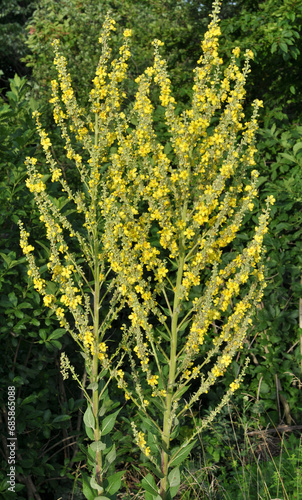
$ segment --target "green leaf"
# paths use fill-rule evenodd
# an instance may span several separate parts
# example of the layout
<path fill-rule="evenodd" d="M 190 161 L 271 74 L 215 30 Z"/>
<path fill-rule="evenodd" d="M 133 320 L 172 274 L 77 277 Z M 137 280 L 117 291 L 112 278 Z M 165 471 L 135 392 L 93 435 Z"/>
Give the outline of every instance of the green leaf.
<path fill-rule="evenodd" d="M 53 340 L 57 340 L 57 339 L 62 337 L 66 332 L 66 330 L 62 328 L 58 328 L 51 333 L 47 339 L 49 341 Z"/>
<path fill-rule="evenodd" d="M 172 151 L 172 147 L 170 143 L 171 142 L 167 142 L 165 145 L 164 152 L 166 155 L 170 153 Z"/>
<path fill-rule="evenodd" d="M 190 324 L 191 320 L 187 320 L 189 321 L 184 322 L 181 327 L 180 327 L 178 331 L 181 332 L 185 330 L 189 324 Z"/>
<path fill-rule="evenodd" d="M 51 411 L 48 409 L 46 410 L 45 411 L 43 417 L 44 421 L 47 422 L 50 420 L 51 415 Z"/>
<path fill-rule="evenodd" d="M 40 326 L 40 321 L 35 318 L 31 318 L 30 321 L 31 324 L 35 326 Z"/>
<path fill-rule="evenodd" d="M 22 401 L 20 405 L 19 406 L 25 405 L 30 403 L 36 400 L 37 399 L 37 395 L 35 394 L 31 394 L 33 395 L 30 395 L 23 400 Z"/>
<path fill-rule="evenodd" d="M 141 483 L 143 488 L 148 492 L 152 494 L 153 495 L 158 495 L 158 489 L 156 485 L 155 481 L 152 475 L 150 474 L 146 474 L 148 475 L 144 478 L 143 479 Z"/>
<path fill-rule="evenodd" d="M 43 330 L 39 332 L 39 334 L 42 340 L 45 341 L 46 341 L 47 335 L 47 333 Z"/>
<path fill-rule="evenodd" d="M 174 397 L 177 401 L 188 389 L 188 386 L 186 385 L 185 385 L 177 391 L 176 392 L 174 396 Z"/>
<path fill-rule="evenodd" d="M 86 499 L 89 500 L 95 500 L 96 498 L 96 491 L 91 488 L 89 478 L 87 474 L 82 473 L 81 477 L 82 479 L 83 493 Z"/>
<path fill-rule="evenodd" d="M 173 498 L 177 495 L 177 494 L 179 490 L 180 486 L 179 484 L 178 486 L 170 487 L 169 491 L 172 499 Z"/>
<path fill-rule="evenodd" d="M 94 383 L 89 384 L 87 388 L 88 390 L 92 390 L 93 391 L 97 390 L 98 386 L 97 382 L 92 382 Z"/>
<path fill-rule="evenodd" d="M 277 48 L 277 43 L 275 42 L 274 41 L 271 47 L 271 53 L 272 53 L 276 52 Z"/>
<path fill-rule="evenodd" d="M 60 415 L 55 418 L 52 423 L 56 423 L 66 421 L 71 419 L 71 417 L 72 416 L 64 414 L 66 415 Z"/>
<path fill-rule="evenodd" d="M 266 382 L 262 381 L 260 388 L 260 393 L 266 394 L 270 392 L 270 388 L 268 384 Z"/>
<path fill-rule="evenodd" d="M 168 476 L 169 487 L 170 494 L 173 499 L 176 494 L 177 494 L 180 486 L 180 472 L 179 467 L 176 467 L 170 472 Z"/>
<path fill-rule="evenodd" d="M 180 472 L 179 467 L 175 467 L 170 473 L 169 472 L 168 479 L 170 487 L 179 486 L 180 482 Z"/>
<path fill-rule="evenodd" d="M 155 476 L 156 476 L 160 479 L 164 478 L 164 474 L 154 465 L 150 462 L 145 462 L 141 464 L 141 466 L 146 468 L 152 472 L 153 472 Z"/>
<path fill-rule="evenodd" d="M 95 452 L 97 452 L 102 451 L 106 449 L 106 444 L 100 441 L 95 441 L 89 445 L 91 449 Z"/>
<path fill-rule="evenodd" d="M 105 417 L 103 421 L 102 422 L 102 428 L 101 432 L 102 436 L 104 436 L 108 434 L 112 429 L 114 426 L 116 419 L 117 416 L 120 411 L 120 409 L 118 410 L 112 414 Z"/>
<path fill-rule="evenodd" d="M 297 151 L 301 149 L 302 149 L 302 142 L 299 142 L 295 144 L 293 148 L 293 151 L 296 156 Z"/>
<path fill-rule="evenodd" d="M 23 309 L 28 308 L 26 309 L 31 309 L 33 308 L 32 304 L 26 302 L 22 302 L 22 303 L 18 305 L 19 310 L 20 309 Z"/>
<path fill-rule="evenodd" d="M 286 43 L 282 42 L 279 44 L 280 49 L 284 52 L 287 53 L 288 51 L 288 47 Z"/>
<path fill-rule="evenodd" d="M 150 447 L 151 453 L 151 454 L 155 456 L 159 456 L 161 454 L 161 450 L 159 446 L 157 437 L 155 434 L 153 430 L 148 430 L 148 446 Z"/>
<path fill-rule="evenodd" d="M 120 471 L 107 478 L 105 482 L 105 490 L 107 494 L 113 495 L 120 489 L 122 476 L 124 475 L 125 471 Z"/>
<path fill-rule="evenodd" d="M 96 481 L 94 477 L 91 477 L 90 480 L 90 484 L 93 489 L 97 490 L 98 494 L 102 494 L 104 492 L 104 488 L 99 485 Z"/>
<path fill-rule="evenodd" d="M 292 162 L 296 163 L 296 158 L 293 156 L 286 153 L 280 153 L 280 157 L 281 156 L 291 161 Z"/>
<path fill-rule="evenodd" d="M 24 314 L 20 311 L 17 309 L 14 311 L 15 316 L 20 319 L 24 318 Z"/>
<path fill-rule="evenodd" d="M 106 456 L 106 460 L 108 463 L 109 464 L 113 463 L 116 457 L 116 448 L 114 443 L 111 449 L 107 454 Z"/>
<path fill-rule="evenodd" d="M 159 494 L 155 495 L 151 493 L 146 491 L 145 494 L 145 500 L 162 500 L 160 496 L 158 495 Z"/>
<path fill-rule="evenodd" d="M 169 463 L 169 467 L 173 467 L 173 466 L 181 464 L 187 457 L 192 449 L 195 445 L 196 444 L 196 440 L 194 440 L 194 441 L 183 447 L 179 448 L 177 452 L 173 455 L 170 462 Z"/>
<path fill-rule="evenodd" d="M 93 441 L 94 439 L 94 433 L 92 429 L 92 428 L 87 427 L 86 425 L 85 427 L 85 431 L 90 440 Z"/>
<path fill-rule="evenodd" d="M 14 307 L 16 307 L 18 302 L 17 296 L 16 296 L 15 292 L 12 292 L 8 294 L 8 297 L 11 304 L 13 304 Z"/>
<path fill-rule="evenodd" d="M 60 343 L 58 340 L 52 340 L 50 345 L 57 348 L 57 349 L 61 349 L 62 347 L 61 341 Z M 47 343 L 46 346 L 47 348 Z"/>
<path fill-rule="evenodd" d="M 167 334 L 167 333 L 162 330 L 161 330 L 157 328 L 156 329 L 156 330 L 161 336 L 162 337 L 167 341 L 170 342 L 171 339 L 170 338 Z"/>
<path fill-rule="evenodd" d="M 89 405 L 86 410 L 84 414 L 83 420 L 85 425 L 90 428 L 95 429 L 95 418 L 92 411 L 91 406 Z"/>

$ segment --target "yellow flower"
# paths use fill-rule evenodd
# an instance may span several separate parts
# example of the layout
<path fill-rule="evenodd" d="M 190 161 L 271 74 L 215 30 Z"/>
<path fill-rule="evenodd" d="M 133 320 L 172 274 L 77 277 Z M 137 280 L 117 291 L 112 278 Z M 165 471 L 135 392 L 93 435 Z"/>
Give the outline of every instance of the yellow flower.
<path fill-rule="evenodd" d="M 267 202 L 268 203 L 272 205 L 274 204 L 276 200 L 275 200 L 274 196 L 270 195 L 272 196 L 268 196 L 266 200 Z"/>
<path fill-rule="evenodd" d="M 153 375 L 151 378 L 147 379 L 147 383 L 151 386 L 155 386 L 158 385 L 158 381 L 159 377 L 158 375 Z"/>
<path fill-rule="evenodd" d="M 144 448 L 144 447 L 146 443 L 145 437 L 143 432 L 139 432 L 138 435 L 138 443 L 139 447 Z"/>
<path fill-rule="evenodd" d="M 64 316 L 64 310 L 60 307 L 59 306 L 56 310 L 56 316 L 60 319 L 62 319 Z"/>
<path fill-rule="evenodd" d="M 216 365 L 212 370 L 213 375 L 216 377 L 221 376 L 223 373 Z"/>
<path fill-rule="evenodd" d="M 49 138 L 47 137 L 43 137 L 45 138 L 41 138 L 41 144 L 45 150 L 48 150 L 51 145 L 51 142 Z"/>
<path fill-rule="evenodd" d="M 60 169 L 56 168 L 58 169 L 56 169 L 52 172 L 52 176 L 51 181 L 54 182 L 58 181 L 62 174 L 60 170 Z"/>
<path fill-rule="evenodd" d="M 235 56 L 235 57 L 239 57 L 240 53 L 240 49 L 241 48 L 237 47 L 233 49 L 232 52 Z"/>
<path fill-rule="evenodd" d="M 230 388 L 232 392 L 235 392 L 239 387 L 240 385 L 236 380 L 230 384 Z"/>
<path fill-rule="evenodd" d="M 23 252 L 25 255 L 30 253 L 30 252 L 34 251 L 34 247 L 31 245 L 20 245 L 23 251 Z"/>
<path fill-rule="evenodd" d="M 53 295 L 45 295 L 43 298 L 43 300 L 44 304 L 48 307 L 50 307 L 53 302 L 54 302 L 55 298 Z"/>
<path fill-rule="evenodd" d="M 99 345 L 99 351 L 103 353 L 105 353 L 108 348 L 108 346 L 104 343 L 106 342 L 101 342 Z"/>

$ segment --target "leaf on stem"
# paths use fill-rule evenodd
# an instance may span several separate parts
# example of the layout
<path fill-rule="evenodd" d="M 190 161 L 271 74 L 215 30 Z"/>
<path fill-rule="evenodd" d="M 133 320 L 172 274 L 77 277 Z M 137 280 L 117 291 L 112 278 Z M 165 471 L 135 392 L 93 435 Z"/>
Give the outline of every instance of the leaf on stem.
<path fill-rule="evenodd" d="M 95 429 L 95 418 L 94 416 L 91 408 L 89 404 L 84 414 L 83 421 L 84 419 L 84 424 L 89 428 Z"/>
<path fill-rule="evenodd" d="M 113 463 L 116 457 L 116 448 L 114 443 L 110 451 L 107 453 L 106 458 L 107 463 L 109 464 Z"/>
<path fill-rule="evenodd" d="M 143 488 L 145 489 L 145 491 L 157 496 L 158 494 L 158 489 L 154 479 L 152 475 L 150 474 L 146 474 L 148 475 L 144 478 L 143 479 L 141 483 Z"/>
<path fill-rule="evenodd" d="M 119 471 L 111 476 L 107 478 L 107 479 L 104 484 L 106 492 L 107 493 L 111 495 L 113 495 L 120 489 L 122 476 L 124 475 L 125 471 Z"/>
<path fill-rule="evenodd" d="M 106 444 L 100 441 L 95 441 L 89 445 L 91 449 L 95 452 L 99 452 L 105 450 L 106 448 Z"/>
<path fill-rule="evenodd" d="M 102 422 L 102 428 L 101 432 L 102 436 L 104 436 L 108 434 L 112 429 L 114 426 L 116 419 L 117 416 L 120 410 L 120 409 L 118 410 L 112 414 L 105 417 L 103 421 Z"/>
<path fill-rule="evenodd" d="M 169 463 L 169 467 L 173 467 L 173 466 L 181 464 L 187 457 L 192 449 L 195 445 L 196 444 L 196 440 L 183 447 L 180 447 L 176 453 L 174 453 Z"/>
<path fill-rule="evenodd" d="M 156 467 L 150 462 L 145 462 L 141 464 L 141 466 L 146 468 L 152 472 L 160 479 L 164 478 L 164 475 L 161 470 Z"/>
<path fill-rule="evenodd" d="M 170 473 L 169 472 L 168 479 L 170 490 L 170 494 L 172 498 L 176 495 L 179 489 L 180 483 L 180 472 L 179 467 L 175 467 Z"/>

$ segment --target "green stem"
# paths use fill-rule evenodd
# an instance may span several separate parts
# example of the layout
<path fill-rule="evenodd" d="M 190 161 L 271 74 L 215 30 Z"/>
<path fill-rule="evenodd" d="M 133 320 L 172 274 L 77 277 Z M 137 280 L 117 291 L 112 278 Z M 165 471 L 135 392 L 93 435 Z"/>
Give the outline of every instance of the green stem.
<path fill-rule="evenodd" d="M 183 275 L 183 271 L 185 259 L 185 253 L 182 242 L 182 235 L 180 241 L 180 249 L 179 264 L 177 274 L 175 291 L 174 296 L 173 310 L 171 322 L 171 336 L 170 351 L 169 372 L 166 401 L 163 424 L 162 439 L 163 447 L 161 461 L 162 472 L 165 476 L 161 479 L 160 488 L 160 495 L 163 500 L 166 498 L 168 487 L 169 454 L 165 450 L 169 450 L 172 424 L 173 417 L 172 412 L 172 406 L 174 389 L 176 372 L 178 335 L 178 323 L 180 299 L 180 289 Z M 183 220 L 185 220 L 186 212 L 186 205 L 183 212 Z"/>
<path fill-rule="evenodd" d="M 98 230 L 97 224 L 94 224 L 93 233 L 94 266 L 94 293 L 93 316 L 93 327 L 94 349 L 92 368 L 93 398 L 92 396 L 93 404 L 93 413 L 95 418 L 94 441 L 100 441 L 101 434 L 99 424 L 99 386 L 98 382 L 99 366 L 99 320 L 100 298 L 100 271 L 98 253 L 99 253 Z M 102 451 L 96 451 L 96 479 L 99 484 L 102 485 Z M 98 142 L 98 119 L 96 114 L 95 117 L 95 146 Z M 94 205 L 97 197 L 97 187 L 94 187 L 92 194 L 92 202 Z"/>
<path fill-rule="evenodd" d="M 99 272 L 99 266 L 97 260 L 97 243 L 95 246 L 95 279 L 94 302 L 94 313 L 93 330 L 93 334 L 95 345 L 92 364 L 92 383 L 94 384 L 93 389 L 92 402 L 93 400 L 93 413 L 95 418 L 95 422 L 94 437 L 95 441 L 100 441 L 100 433 L 98 413 L 99 413 L 99 402 L 98 379 L 98 373 L 99 361 L 98 357 L 99 351 L 98 347 L 99 343 L 99 309 L 100 295 Z M 101 486 L 102 483 L 102 456 L 101 451 L 96 451 L 96 472 L 97 480 Z"/>

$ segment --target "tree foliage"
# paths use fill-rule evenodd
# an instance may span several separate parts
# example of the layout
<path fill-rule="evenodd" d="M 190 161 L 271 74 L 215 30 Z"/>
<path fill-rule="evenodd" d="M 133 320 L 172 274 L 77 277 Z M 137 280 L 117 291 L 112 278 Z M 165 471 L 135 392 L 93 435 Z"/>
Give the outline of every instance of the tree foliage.
<path fill-rule="evenodd" d="M 27 54 L 28 50 L 25 44 L 26 32 L 25 27 L 28 19 L 35 9 L 35 2 L 32 0 L 2 0 L 0 7 L 0 36 L 1 40 L 0 51 L 0 77 L 5 86 L 8 87 L 8 78 L 12 78 L 16 72 L 21 76 L 30 72 L 22 61 L 22 59 Z"/>

